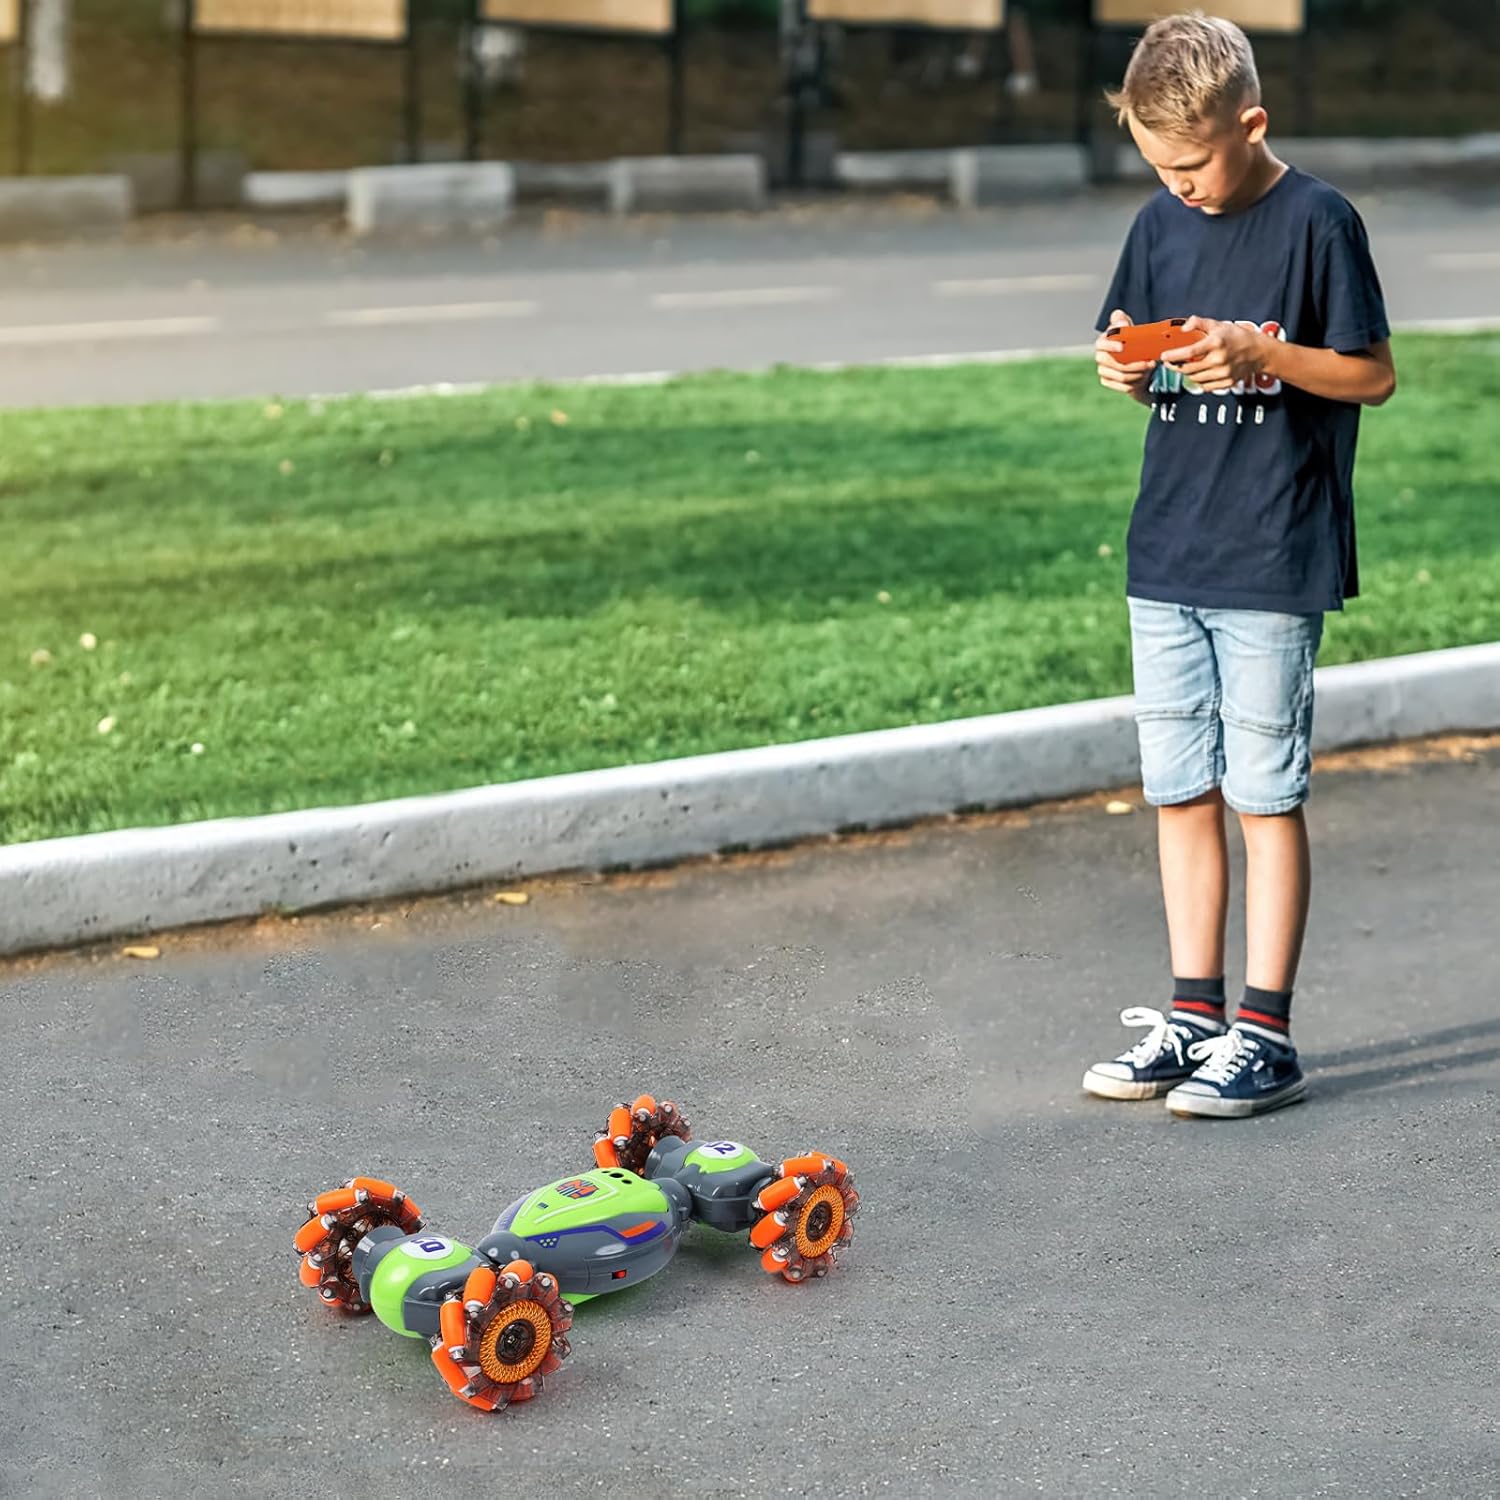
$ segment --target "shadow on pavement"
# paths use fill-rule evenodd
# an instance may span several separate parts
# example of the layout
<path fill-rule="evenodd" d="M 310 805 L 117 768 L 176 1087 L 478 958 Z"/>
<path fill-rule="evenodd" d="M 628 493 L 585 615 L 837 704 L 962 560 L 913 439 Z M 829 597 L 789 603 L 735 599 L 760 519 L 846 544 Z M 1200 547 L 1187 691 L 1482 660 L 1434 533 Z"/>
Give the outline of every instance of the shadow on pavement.
<path fill-rule="evenodd" d="M 1305 1070 L 1315 1077 L 1317 1096 L 1324 1099 L 1410 1081 L 1428 1075 L 1441 1079 L 1454 1070 L 1500 1060 L 1500 1046 L 1477 1048 L 1472 1043 L 1500 1035 L 1500 1017 L 1471 1025 L 1448 1028 L 1394 1042 L 1374 1042 L 1336 1052 L 1302 1057 Z M 1382 1065 L 1344 1073 L 1327 1073 L 1346 1064 L 1384 1058 Z"/>

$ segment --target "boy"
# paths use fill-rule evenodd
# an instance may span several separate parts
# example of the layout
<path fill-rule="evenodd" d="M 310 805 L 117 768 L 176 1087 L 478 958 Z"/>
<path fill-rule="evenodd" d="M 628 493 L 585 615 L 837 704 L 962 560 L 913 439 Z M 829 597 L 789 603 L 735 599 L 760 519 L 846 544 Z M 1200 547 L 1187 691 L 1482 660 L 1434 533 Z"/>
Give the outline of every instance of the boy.
<path fill-rule="evenodd" d="M 1196 13 L 1160 19 L 1145 32 L 1110 103 L 1163 183 L 1132 224 L 1101 316 L 1095 356 L 1101 385 L 1135 398 L 1152 412 L 1128 542 L 1128 589 L 1138 726 L 1146 800 L 1158 808 L 1159 858 L 1174 981 L 1170 1014 L 1132 1006 L 1121 1020 L 1151 1031 L 1119 1057 L 1088 1069 L 1084 1089 L 1115 1100 L 1157 1097 L 1175 1114 L 1238 1118 L 1297 1101 L 1306 1088 L 1289 1035 L 1289 1011 L 1310 899 L 1310 860 L 1302 806 L 1308 797 L 1313 671 L 1325 614 L 1358 593 L 1351 481 L 1360 405 L 1381 405 L 1396 387 L 1382 295 L 1360 216 L 1336 190 L 1272 155 L 1251 45 L 1236 25 Z M 1225 1029 L 1224 953 L 1229 874 L 1223 807 L 1238 813 L 1246 848 L 1247 985 L 1233 1025 Z M 1187 315 L 1200 340 L 1153 363 L 1123 363 L 1105 328 Z"/>

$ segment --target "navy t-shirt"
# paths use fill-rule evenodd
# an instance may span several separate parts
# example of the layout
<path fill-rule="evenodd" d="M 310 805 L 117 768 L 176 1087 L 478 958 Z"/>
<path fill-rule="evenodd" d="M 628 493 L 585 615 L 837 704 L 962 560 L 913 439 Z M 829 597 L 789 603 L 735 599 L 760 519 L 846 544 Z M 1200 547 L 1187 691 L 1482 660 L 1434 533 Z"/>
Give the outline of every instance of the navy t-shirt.
<path fill-rule="evenodd" d="M 1152 414 L 1128 540 L 1128 592 L 1137 597 L 1192 606 L 1308 613 L 1338 609 L 1358 592 L 1352 480 L 1360 409 L 1263 378 L 1231 393 L 1205 393 L 1163 364 L 1151 379 Z M 1390 335 L 1381 290 L 1359 213 L 1335 188 L 1290 166 L 1259 200 L 1234 214 L 1208 215 L 1161 190 L 1142 207 L 1128 235 L 1097 327 L 1102 331 L 1117 307 L 1137 323 L 1195 315 L 1249 324 L 1298 345 L 1350 353 L 1364 350 Z"/>

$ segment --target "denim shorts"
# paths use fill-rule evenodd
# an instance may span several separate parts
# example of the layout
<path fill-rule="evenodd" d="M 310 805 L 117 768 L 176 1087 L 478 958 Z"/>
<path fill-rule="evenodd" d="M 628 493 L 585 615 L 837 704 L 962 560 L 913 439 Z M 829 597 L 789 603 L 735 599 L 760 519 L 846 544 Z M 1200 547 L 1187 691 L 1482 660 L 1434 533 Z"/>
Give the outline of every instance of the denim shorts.
<path fill-rule="evenodd" d="M 1129 598 L 1137 723 L 1146 800 L 1157 807 L 1190 801 L 1221 785 L 1225 802 L 1236 811 L 1256 816 L 1286 813 L 1306 802 L 1309 792 L 1315 661 L 1323 632 L 1323 615 L 1200 608 Z"/>

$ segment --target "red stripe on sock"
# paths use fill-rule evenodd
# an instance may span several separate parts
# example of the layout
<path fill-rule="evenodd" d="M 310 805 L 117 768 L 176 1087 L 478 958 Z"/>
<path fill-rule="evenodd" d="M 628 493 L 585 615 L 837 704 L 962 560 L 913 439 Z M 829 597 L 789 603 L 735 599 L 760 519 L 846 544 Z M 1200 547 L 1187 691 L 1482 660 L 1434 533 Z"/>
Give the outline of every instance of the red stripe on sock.
<path fill-rule="evenodd" d="M 1174 999 L 1172 1009 L 1202 1014 L 1215 1018 L 1221 1018 L 1224 1012 L 1224 1008 L 1222 1004 L 1216 1006 L 1211 1002 L 1192 1000 Z"/>
<path fill-rule="evenodd" d="M 1285 1032 L 1290 1030 L 1288 1018 L 1269 1015 L 1264 1013 L 1242 1007 L 1238 1012 L 1237 1019 L 1245 1019 L 1257 1024 Z"/>

